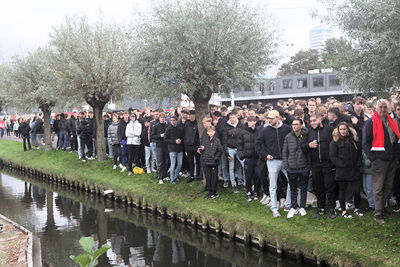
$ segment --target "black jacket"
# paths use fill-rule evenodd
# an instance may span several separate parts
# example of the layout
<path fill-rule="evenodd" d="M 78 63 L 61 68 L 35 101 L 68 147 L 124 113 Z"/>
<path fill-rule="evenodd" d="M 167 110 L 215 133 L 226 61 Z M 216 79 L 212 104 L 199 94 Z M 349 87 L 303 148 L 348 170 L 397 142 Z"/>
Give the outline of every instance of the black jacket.
<path fill-rule="evenodd" d="M 216 135 L 214 135 L 213 139 L 210 140 L 210 137 L 207 135 L 208 138 L 203 138 L 200 145 L 204 146 L 204 150 L 202 152 L 202 159 L 203 163 L 207 166 L 218 166 L 220 162 L 221 157 L 223 153 L 223 148 L 220 141 Z"/>
<path fill-rule="evenodd" d="M 104 137 L 107 138 L 108 136 L 108 127 L 111 125 L 112 121 L 108 119 L 109 120 L 104 120 Z"/>
<path fill-rule="evenodd" d="M 256 128 L 252 129 L 246 124 L 241 131 L 238 136 L 237 143 L 238 144 L 237 149 L 238 155 L 240 159 L 251 158 L 256 159 L 258 156 L 255 149 L 255 143 L 257 135 L 257 130 Z"/>
<path fill-rule="evenodd" d="M 90 128 L 89 122 L 86 120 L 84 120 L 80 122 L 77 129 L 77 132 L 81 139 L 85 139 L 86 140 L 92 138 L 92 132 Z"/>
<path fill-rule="evenodd" d="M 232 125 L 229 120 L 228 121 L 225 125 L 223 134 L 223 138 L 222 142 L 224 147 L 225 153 L 227 156 L 228 154 L 228 148 L 237 148 L 238 144 L 237 140 L 239 135 L 241 131 L 240 126 L 240 122 L 238 121 L 236 126 Z"/>
<path fill-rule="evenodd" d="M 184 143 L 185 151 L 196 151 L 200 143 L 199 136 L 199 134 L 196 120 L 194 121 L 187 120 L 184 125 Z"/>
<path fill-rule="evenodd" d="M 184 137 L 183 128 L 179 126 L 174 127 L 171 125 L 166 128 L 165 133 L 164 139 L 167 144 L 168 150 L 170 152 L 183 152 L 184 149 L 183 145 L 183 141 Z M 182 141 L 180 144 L 176 144 L 176 139 L 180 139 Z"/>
<path fill-rule="evenodd" d="M 31 135 L 30 134 L 31 129 L 28 123 L 26 122 L 22 122 L 19 127 L 18 130 L 18 131 L 22 136 L 23 137 L 27 138 Z"/>
<path fill-rule="evenodd" d="M 165 142 L 163 137 L 161 137 L 161 134 L 165 133 L 167 126 L 168 128 L 168 123 L 163 123 L 165 124 L 159 123 L 157 123 L 157 124 L 153 126 L 151 134 L 152 139 L 156 144 L 157 147 L 163 147 L 167 148 L 167 143 Z"/>
<path fill-rule="evenodd" d="M 70 132 L 70 123 L 65 118 L 61 118 L 58 125 L 58 130 L 61 131 L 65 131 Z"/>
<path fill-rule="evenodd" d="M 149 127 L 146 127 L 143 123 L 142 127 L 141 140 L 141 144 L 143 144 L 145 146 L 149 147 L 150 145 L 150 143 L 148 137 L 149 136 L 148 131 Z"/>
<path fill-rule="evenodd" d="M 68 121 L 69 123 L 69 127 L 71 132 L 71 136 L 72 135 L 76 136 L 77 134 L 77 123 L 78 123 L 76 119 L 72 116 Z"/>
<path fill-rule="evenodd" d="M 306 131 L 305 129 L 302 129 L 300 135 L 298 136 L 292 131 L 285 137 L 282 154 L 283 154 L 283 165 L 286 170 L 290 169 L 295 170 L 301 169 L 310 168 L 311 165 L 309 153 L 305 153 L 301 148 L 301 142 L 305 135 Z"/>
<path fill-rule="evenodd" d="M 390 137 L 385 125 L 382 125 L 384 130 L 384 145 L 385 151 L 371 151 L 373 139 L 373 122 L 372 117 L 365 122 L 363 131 L 362 146 L 364 152 L 368 158 L 371 162 L 375 161 L 377 158 L 386 161 L 390 161 L 394 159 L 399 156 L 398 152 L 398 140 L 397 135 L 393 145 L 390 141 Z M 384 122 L 381 123 L 384 124 Z"/>
<path fill-rule="evenodd" d="M 330 144 L 329 152 L 331 161 L 336 167 L 335 180 L 340 181 L 352 181 L 358 179 L 360 176 L 360 169 L 362 162 L 362 157 L 360 144 L 358 141 L 358 137 L 354 128 L 350 128 L 349 138 L 345 139 L 340 138 L 338 128 L 335 128 L 333 132 L 333 139 Z"/>
<path fill-rule="evenodd" d="M 152 130 L 155 125 L 159 123 L 159 122 L 158 118 L 157 120 L 154 120 L 150 122 L 149 131 L 150 138 L 150 142 L 155 142 L 155 139 L 154 141 L 152 135 L 151 137 Z"/>
<path fill-rule="evenodd" d="M 122 140 L 127 140 L 126 133 L 125 134 L 127 125 L 129 123 L 129 119 L 128 122 L 124 122 L 126 121 L 123 119 L 121 120 L 120 121 L 118 127 L 118 139 L 120 144 Z"/>
<path fill-rule="evenodd" d="M 305 153 L 310 153 L 311 159 L 312 164 L 330 164 L 329 149 L 330 142 L 332 141 L 332 131 L 330 127 L 326 125 L 321 126 L 319 124 L 316 129 L 310 127 L 301 142 L 301 147 Z M 309 148 L 309 143 L 313 141 L 317 140 L 318 144 L 318 148 Z"/>
<path fill-rule="evenodd" d="M 280 125 L 276 128 L 272 126 L 268 126 L 263 128 L 257 137 L 255 146 L 257 152 L 260 157 L 265 159 L 269 155 L 273 156 L 274 159 L 282 159 L 282 152 L 285 136 L 291 131 L 291 127 L 281 122 L 279 122 Z"/>
<path fill-rule="evenodd" d="M 37 118 L 35 122 L 35 130 L 36 134 L 44 134 L 44 123 L 42 119 L 41 118 Z"/>

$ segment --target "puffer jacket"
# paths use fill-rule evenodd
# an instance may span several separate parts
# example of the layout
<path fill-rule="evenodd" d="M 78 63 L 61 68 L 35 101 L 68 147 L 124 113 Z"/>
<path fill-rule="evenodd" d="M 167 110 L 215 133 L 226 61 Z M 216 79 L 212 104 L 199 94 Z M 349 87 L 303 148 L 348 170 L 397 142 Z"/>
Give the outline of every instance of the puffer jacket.
<path fill-rule="evenodd" d="M 252 129 L 246 124 L 239 134 L 237 140 L 237 151 L 240 159 L 251 158 L 256 159 L 258 156 L 255 150 L 255 143 L 257 135 L 257 130 L 256 128 Z"/>
<path fill-rule="evenodd" d="M 256 141 L 255 148 L 258 154 L 261 158 L 265 158 L 269 155 L 273 156 L 274 159 L 281 160 L 282 158 L 282 151 L 285 137 L 291 131 L 289 126 L 279 121 L 279 125 L 276 127 L 269 125 L 263 128 L 257 137 Z"/>
<path fill-rule="evenodd" d="M 332 163 L 336 166 L 336 170 L 335 181 L 352 181 L 360 178 L 360 169 L 362 161 L 361 149 L 356 131 L 351 126 L 348 138 L 341 138 L 338 128 L 335 128 L 332 134 L 333 138 L 330 144 L 329 153 Z"/>
<path fill-rule="evenodd" d="M 168 127 L 168 123 L 157 123 L 157 124 L 153 126 L 151 133 L 151 137 L 154 142 L 155 142 L 157 147 L 163 147 L 166 149 L 167 149 L 167 145 L 162 136 L 161 138 L 161 134 L 165 133 L 166 128 Z"/>
<path fill-rule="evenodd" d="M 140 145 L 140 137 L 142 130 L 142 125 L 136 120 L 134 121 L 130 121 L 127 126 L 126 129 L 125 134 L 127 137 L 127 145 Z"/>
<path fill-rule="evenodd" d="M 331 163 L 329 155 L 329 147 L 332 140 L 332 131 L 330 127 L 326 125 L 321 126 L 319 125 L 315 128 L 310 128 L 305 135 L 301 142 L 301 147 L 305 153 L 310 153 L 311 161 L 312 164 L 322 164 L 326 165 Z M 309 148 L 309 143 L 313 141 L 317 140 L 318 144 L 318 148 Z"/>
<path fill-rule="evenodd" d="M 84 120 L 78 125 L 77 132 L 81 139 L 85 139 L 85 140 L 89 139 L 93 137 L 89 122 L 86 120 Z"/>
<path fill-rule="evenodd" d="M 184 141 L 185 151 L 196 151 L 200 143 L 197 122 L 196 120 L 194 121 L 187 120 L 184 125 Z"/>
<path fill-rule="evenodd" d="M 223 148 L 220 141 L 216 135 L 210 140 L 210 138 L 207 134 L 208 138 L 203 138 L 200 145 L 204 146 L 204 150 L 202 152 L 202 159 L 203 163 L 207 166 L 218 166 L 220 162 L 221 157 L 223 153 Z"/>
<path fill-rule="evenodd" d="M 223 138 L 222 142 L 224 147 L 225 153 L 226 154 L 228 154 L 228 148 L 237 148 L 238 145 L 237 140 L 239 135 L 241 131 L 240 126 L 240 122 L 238 121 L 236 125 L 234 125 L 228 120 L 225 126 L 223 133 Z"/>
<path fill-rule="evenodd" d="M 305 153 L 301 148 L 301 142 L 305 135 L 306 131 L 305 129 L 302 129 L 300 134 L 298 137 L 293 131 L 286 135 L 284 142 L 282 154 L 283 156 L 283 165 L 286 170 L 297 170 L 301 169 L 310 168 L 311 165 L 309 153 Z"/>
<path fill-rule="evenodd" d="M 183 128 L 179 125 L 175 127 L 171 125 L 166 128 L 165 133 L 164 139 L 167 144 L 168 150 L 170 152 L 183 152 L 184 148 L 183 143 L 184 134 L 183 132 Z M 182 142 L 179 144 L 176 143 L 177 138 L 178 140 L 179 138 Z"/>
<path fill-rule="evenodd" d="M 22 122 L 19 127 L 18 131 L 22 136 L 23 137 L 28 138 L 29 136 L 29 132 L 30 134 L 31 129 L 28 123 L 26 122 Z"/>
<path fill-rule="evenodd" d="M 110 141 L 112 145 L 120 144 L 118 136 L 118 130 L 119 122 L 115 123 L 113 122 L 108 128 L 108 138 Z"/>
<path fill-rule="evenodd" d="M 69 132 L 70 130 L 70 124 L 68 120 L 64 118 L 61 118 L 58 125 L 58 130 L 61 131 L 65 131 Z"/>

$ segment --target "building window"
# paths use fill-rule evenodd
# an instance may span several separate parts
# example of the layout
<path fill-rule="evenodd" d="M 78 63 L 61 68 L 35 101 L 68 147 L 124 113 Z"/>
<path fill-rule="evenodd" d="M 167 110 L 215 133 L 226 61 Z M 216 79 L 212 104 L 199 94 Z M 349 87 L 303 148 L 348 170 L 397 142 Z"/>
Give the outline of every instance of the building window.
<path fill-rule="evenodd" d="M 340 81 L 336 75 L 329 75 L 329 86 L 332 87 L 336 87 L 340 86 Z"/>
<path fill-rule="evenodd" d="M 292 89 L 292 80 L 290 79 L 284 79 L 283 82 L 283 88 L 286 89 Z"/>
<path fill-rule="evenodd" d="M 313 77 L 312 79 L 313 83 L 313 87 L 316 88 L 325 86 L 324 85 L 324 78 L 322 77 Z"/>
<path fill-rule="evenodd" d="M 308 83 L 307 78 L 300 78 L 302 79 L 298 79 L 297 82 L 297 88 L 301 89 L 308 88 Z"/>
<path fill-rule="evenodd" d="M 259 86 L 259 90 L 263 96 L 265 90 L 264 85 L 264 83 L 260 83 Z"/>

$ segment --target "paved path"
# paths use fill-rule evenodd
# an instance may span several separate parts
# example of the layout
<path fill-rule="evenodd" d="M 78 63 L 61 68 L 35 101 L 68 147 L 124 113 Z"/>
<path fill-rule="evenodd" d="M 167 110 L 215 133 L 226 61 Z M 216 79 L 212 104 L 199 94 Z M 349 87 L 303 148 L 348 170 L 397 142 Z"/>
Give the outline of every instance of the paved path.
<path fill-rule="evenodd" d="M 0 266 L 8 266 L 12 267 L 14 266 L 23 267 L 28 266 L 28 255 L 27 251 L 28 249 L 28 245 L 29 235 L 8 222 L 0 218 L 0 224 L 3 224 L 3 231 L 0 235 Z"/>

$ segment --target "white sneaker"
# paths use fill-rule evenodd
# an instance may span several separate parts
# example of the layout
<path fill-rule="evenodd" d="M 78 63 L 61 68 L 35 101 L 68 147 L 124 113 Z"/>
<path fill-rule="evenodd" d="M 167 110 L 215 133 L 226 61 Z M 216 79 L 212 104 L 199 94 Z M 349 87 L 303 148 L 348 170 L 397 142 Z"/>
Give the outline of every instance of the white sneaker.
<path fill-rule="evenodd" d="M 127 167 L 123 166 L 120 172 L 122 173 L 123 172 L 127 169 L 125 168 Z"/>
<path fill-rule="evenodd" d="M 293 208 L 291 208 L 288 213 L 287 217 L 288 219 L 293 218 L 294 215 L 298 214 L 298 210 Z"/>
<path fill-rule="evenodd" d="M 131 176 L 132 174 L 132 172 L 128 172 L 128 176 Z"/>
<path fill-rule="evenodd" d="M 94 160 L 96 158 L 90 157 L 89 156 L 88 160 Z"/>
<path fill-rule="evenodd" d="M 119 167 L 120 168 L 122 169 L 124 167 L 120 162 Z"/>
<path fill-rule="evenodd" d="M 280 204 L 280 208 L 285 208 L 285 203 L 286 199 L 285 198 L 281 198 L 280 201 L 279 206 Z"/>
<path fill-rule="evenodd" d="M 113 170 L 117 169 L 117 167 L 119 166 L 115 165 L 113 166 Z"/>
<path fill-rule="evenodd" d="M 274 210 L 273 212 L 272 210 L 273 217 L 277 218 L 281 216 L 278 210 Z"/>
<path fill-rule="evenodd" d="M 151 172 L 150 168 L 149 170 L 148 168 L 147 173 L 150 174 Z"/>
<path fill-rule="evenodd" d="M 304 208 L 300 208 L 299 211 L 300 215 L 302 216 L 306 216 L 307 214 L 306 210 Z"/>
<path fill-rule="evenodd" d="M 160 184 L 164 184 L 163 180 L 161 178 L 161 181 L 160 179 L 158 183 Z"/>
<path fill-rule="evenodd" d="M 267 196 L 266 194 L 263 194 L 263 196 L 261 200 L 260 201 L 260 202 L 262 205 L 265 200 L 266 200 Z"/>
<path fill-rule="evenodd" d="M 82 162 L 86 162 L 86 160 L 82 160 Z"/>

